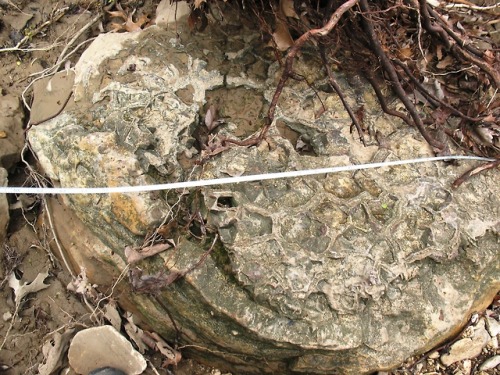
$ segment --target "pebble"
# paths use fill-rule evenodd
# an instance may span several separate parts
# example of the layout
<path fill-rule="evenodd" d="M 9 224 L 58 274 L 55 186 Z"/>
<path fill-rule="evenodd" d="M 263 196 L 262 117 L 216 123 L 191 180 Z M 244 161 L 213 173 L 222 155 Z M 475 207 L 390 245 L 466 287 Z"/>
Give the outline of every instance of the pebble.
<path fill-rule="evenodd" d="M 448 366 L 455 362 L 476 357 L 480 354 L 482 350 L 487 344 L 491 338 L 486 329 L 484 319 L 481 319 L 475 328 L 474 326 L 472 337 L 464 338 L 457 341 L 451 346 L 449 353 L 445 354 L 441 356 L 441 361 L 443 365 Z"/>
<path fill-rule="evenodd" d="M 102 326 L 85 329 L 77 333 L 71 342 L 68 353 L 69 364 L 77 373 L 84 374 L 88 374 L 92 371 L 99 371 L 106 370 L 115 371 L 120 368 L 123 372 L 129 375 L 134 375 L 141 374 L 147 366 L 147 364 L 143 356 L 133 348 L 130 342 L 111 326 Z M 97 372 L 97 374 L 115 375 L 120 374 L 115 372 L 107 372 L 101 373 Z"/>
<path fill-rule="evenodd" d="M 483 371 L 495 368 L 496 367 L 500 364 L 500 355 L 496 355 L 490 358 L 489 358 L 482 363 L 479 369 L 482 371 Z"/>
<path fill-rule="evenodd" d="M 440 355 L 438 351 L 435 351 L 431 353 L 428 357 L 428 358 L 432 359 L 436 359 L 440 357 Z"/>
<path fill-rule="evenodd" d="M 492 337 L 494 337 L 500 334 L 500 322 L 499 322 L 495 319 L 491 317 L 486 317 L 486 326 L 489 333 Z"/>

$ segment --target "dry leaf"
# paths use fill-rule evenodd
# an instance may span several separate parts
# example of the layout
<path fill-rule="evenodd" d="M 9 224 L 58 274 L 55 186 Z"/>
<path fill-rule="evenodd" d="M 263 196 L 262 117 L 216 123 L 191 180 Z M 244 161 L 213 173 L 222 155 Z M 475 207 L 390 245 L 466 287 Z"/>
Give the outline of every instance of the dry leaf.
<path fill-rule="evenodd" d="M 287 17 L 289 17 L 299 19 L 299 17 L 295 11 L 294 7 L 293 0 L 280 0 L 280 8 L 283 14 Z"/>
<path fill-rule="evenodd" d="M 152 349 L 155 347 L 155 343 L 151 341 L 149 336 L 145 335 L 144 331 L 135 324 L 134 320 L 134 316 L 131 312 L 126 312 L 124 317 L 128 320 L 127 321 L 124 326 L 126 332 L 129 337 L 136 345 L 140 353 L 144 354 L 147 349 L 146 345 Z"/>
<path fill-rule="evenodd" d="M 442 52 L 443 46 L 439 44 L 438 46 L 437 44 L 436 51 L 436 56 L 438 61 L 442 60 L 443 56 L 443 50 Z"/>
<path fill-rule="evenodd" d="M 73 335 L 74 329 L 70 329 L 61 334 L 57 332 L 43 344 L 42 348 L 42 352 L 45 359 L 44 363 L 38 366 L 38 375 L 50 375 L 54 373 L 62 367 L 63 360 L 70 340 Z"/>
<path fill-rule="evenodd" d="M 216 110 L 214 105 L 210 105 L 210 106 L 205 115 L 205 119 L 204 120 L 205 124 L 209 131 L 211 131 L 217 126 L 216 117 Z M 215 127 L 214 125 L 215 122 Z"/>
<path fill-rule="evenodd" d="M 122 320 L 117 308 L 116 303 L 117 302 L 111 301 L 105 305 L 104 310 L 104 316 L 118 332 L 119 330 L 120 332 Z"/>
<path fill-rule="evenodd" d="M 285 51 L 292 46 L 294 42 L 289 30 L 287 23 L 282 20 L 278 17 L 276 20 L 277 22 L 276 27 L 276 31 L 272 35 L 274 41 L 278 50 Z"/>
<path fill-rule="evenodd" d="M 194 3 L 194 9 L 198 9 L 205 1 L 206 3 L 206 0 L 195 0 Z"/>
<path fill-rule="evenodd" d="M 116 23 L 114 22 L 110 24 L 113 32 L 126 31 L 131 32 L 140 31 L 150 20 L 147 15 L 142 15 L 135 21 L 133 21 L 133 16 L 135 13 L 135 9 L 129 14 L 123 9 L 119 3 L 117 3 L 116 8 L 119 10 L 115 11 L 108 11 L 106 12 L 112 16 L 110 17 L 120 18 L 126 22 L 120 23 Z"/>
<path fill-rule="evenodd" d="M 88 298 L 95 301 L 99 298 L 99 294 L 96 290 L 97 285 L 90 283 L 86 275 L 86 269 L 82 267 L 79 275 L 73 278 L 71 282 L 67 286 L 67 290 L 83 296 L 84 298 Z"/>
<path fill-rule="evenodd" d="M 171 365 L 176 365 L 181 361 L 182 357 L 180 352 L 174 349 L 163 340 L 157 333 L 153 332 L 148 333 L 156 342 L 156 348 L 160 353 L 166 357 L 162 365 L 164 367 Z"/>
<path fill-rule="evenodd" d="M 449 55 L 448 54 L 445 58 L 438 62 L 439 63 L 435 66 L 439 69 L 444 69 L 453 64 L 454 63 L 454 59 Z"/>
<path fill-rule="evenodd" d="M 44 280 L 48 277 L 48 271 L 43 273 L 39 273 L 35 279 L 30 283 L 23 283 L 21 284 L 19 280 L 18 281 L 13 272 L 9 277 L 9 285 L 14 291 L 15 297 L 15 301 L 16 305 L 20 303 L 23 297 L 30 293 L 34 293 L 41 290 L 49 287 L 49 284 L 44 284 Z"/>
<path fill-rule="evenodd" d="M 404 47 L 399 49 L 398 54 L 400 59 L 405 61 L 411 59 L 413 54 L 412 51 L 413 50 L 409 47 Z"/>

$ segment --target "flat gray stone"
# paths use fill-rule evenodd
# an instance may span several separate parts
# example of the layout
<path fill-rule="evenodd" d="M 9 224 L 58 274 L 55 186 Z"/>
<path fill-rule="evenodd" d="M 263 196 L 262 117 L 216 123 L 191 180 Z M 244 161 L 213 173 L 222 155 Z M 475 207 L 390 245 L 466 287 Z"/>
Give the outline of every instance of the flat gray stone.
<path fill-rule="evenodd" d="M 71 367 L 78 373 L 87 375 L 90 371 L 101 368 L 110 367 L 121 370 L 129 375 L 141 374 L 146 368 L 147 364 L 143 356 L 133 348 L 130 342 L 111 326 L 102 326 L 85 329 L 77 333 L 71 342 L 68 353 L 69 362 Z"/>

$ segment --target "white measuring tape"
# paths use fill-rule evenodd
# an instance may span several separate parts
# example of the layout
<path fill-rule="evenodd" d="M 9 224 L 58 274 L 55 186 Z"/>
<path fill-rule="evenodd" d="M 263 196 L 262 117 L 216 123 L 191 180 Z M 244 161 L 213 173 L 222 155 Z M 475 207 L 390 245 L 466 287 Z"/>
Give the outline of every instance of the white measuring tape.
<path fill-rule="evenodd" d="M 290 178 L 314 175 L 336 173 L 346 171 L 352 171 L 419 163 L 439 161 L 462 160 L 471 160 L 491 162 L 497 159 L 472 156 L 442 156 L 440 157 L 433 157 L 363 164 L 314 169 L 261 174 L 203 180 L 179 182 L 163 184 L 132 186 L 106 187 L 87 188 L 85 187 L 55 188 L 33 187 L 0 187 L 0 193 L 15 194 L 99 194 L 122 193 L 132 193 L 202 187 L 216 185 L 233 184 L 245 182 L 251 182 L 275 179 Z"/>

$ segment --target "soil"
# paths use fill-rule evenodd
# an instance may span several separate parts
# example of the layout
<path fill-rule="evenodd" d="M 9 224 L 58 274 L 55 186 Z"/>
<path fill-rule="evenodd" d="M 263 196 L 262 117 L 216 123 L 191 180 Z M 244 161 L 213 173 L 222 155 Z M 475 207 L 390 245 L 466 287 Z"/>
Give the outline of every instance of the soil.
<path fill-rule="evenodd" d="M 33 281 L 39 273 L 49 272 L 46 282 L 50 287 L 29 295 L 23 301 L 8 337 L 7 343 L 0 351 L 0 372 L 7 374 L 38 374 L 38 365 L 44 362 L 43 345 L 50 342 L 53 332 L 63 333 L 70 328 L 80 329 L 103 323 L 93 319 L 92 312 L 82 299 L 68 291 L 66 287 L 71 280 L 71 276 L 53 255 L 50 246 L 54 239 L 48 225 L 41 217 L 41 205 L 35 200 L 22 209 L 12 210 L 7 240 L 3 247 L 2 266 L 0 270 L 0 312 L 2 316 L 0 323 L 0 343 L 5 337 L 11 321 L 10 315 L 15 310 L 14 293 L 8 285 L 8 277 L 15 270 L 16 276 L 24 281 Z M 65 0 L 57 2 L 50 0 L 0 0 L 0 49 L 15 46 L 24 36 L 29 38 L 21 47 L 29 50 L 0 51 L 0 83 L 2 95 L 11 94 L 23 99 L 28 106 L 31 102 L 30 83 L 42 76 L 41 72 L 54 66 L 63 51 L 79 30 L 89 23 L 100 12 L 100 4 L 91 1 Z M 220 370 L 208 367 L 185 358 L 174 368 L 161 368 L 162 358 L 158 353 L 145 355 L 152 365 L 146 370 L 145 374 L 221 374 Z M 111 21 L 107 15 L 104 20 L 96 22 L 71 43 L 71 48 L 84 43 L 68 60 L 73 66 L 89 40 L 104 30 L 109 30 Z M 132 0 L 122 2 L 123 9 L 137 9 L 136 14 L 154 15 L 155 3 Z M 20 163 L 10 172 L 9 183 L 13 186 L 20 186 L 27 178 L 26 165 Z M 428 360 L 419 372 L 407 371 L 404 366 L 392 373 L 423 373 L 437 370 Z M 44 116 L 57 115 L 58 108 L 51 108 Z M 482 373 L 495 374 L 500 373 L 494 369 Z M 435 374 L 448 372 L 441 367 Z M 15 203 L 15 197 L 9 197 L 11 203 Z M 59 69 L 64 69 L 63 63 Z"/>

